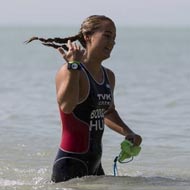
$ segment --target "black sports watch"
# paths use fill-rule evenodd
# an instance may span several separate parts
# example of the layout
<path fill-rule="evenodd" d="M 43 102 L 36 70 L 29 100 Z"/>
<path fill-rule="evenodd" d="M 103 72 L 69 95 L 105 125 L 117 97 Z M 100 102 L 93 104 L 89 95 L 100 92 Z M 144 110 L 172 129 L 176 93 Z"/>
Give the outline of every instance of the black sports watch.
<path fill-rule="evenodd" d="M 81 68 L 80 62 L 74 61 L 72 62 L 68 62 L 68 64 L 67 68 L 70 70 L 80 70 Z"/>

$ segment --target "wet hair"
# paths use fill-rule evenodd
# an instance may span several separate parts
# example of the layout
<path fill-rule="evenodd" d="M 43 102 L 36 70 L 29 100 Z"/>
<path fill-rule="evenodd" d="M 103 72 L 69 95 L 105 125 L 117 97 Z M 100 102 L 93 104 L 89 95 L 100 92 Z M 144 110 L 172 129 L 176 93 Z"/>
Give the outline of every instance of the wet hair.
<path fill-rule="evenodd" d="M 44 39 L 46 38 L 33 37 L 26 41 L 24 42 L 27 43 L 27 44 L 35 40 L 37 40 L 41 41 L 43 45 L 52 47 L 57 49 L 57 48 L 61 47 L 66 50 L 68 50 L 67 43 L 69 39 L 71 42 L 76 41 L 80 42 L 83 48 L 86 48 L 86 42 L 84 38 L 84 35 L 91 35 L 97 30 L 101 27 L 101 23 L 104 21 L 108 21 L 110 22 L 115 26 L 114 22 L 109 18 L 103 15 L 92 15 L 85 19 L 81 25 L 81 27 L 79 33 L 76 35 L 64 38 L 57 38 L 59 37 L 54 38 L 50 38 Z"/>

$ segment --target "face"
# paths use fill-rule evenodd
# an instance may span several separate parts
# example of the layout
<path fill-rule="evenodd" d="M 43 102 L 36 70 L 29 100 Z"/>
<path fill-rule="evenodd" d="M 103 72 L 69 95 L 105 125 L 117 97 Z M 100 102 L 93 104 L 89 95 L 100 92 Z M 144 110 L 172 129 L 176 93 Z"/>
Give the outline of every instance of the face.
<path fill-rule="evenodd" d="M 100 59 L 98 60 L 103 60 L 109 58 L 112 50 L 115 44 L 116 31 L 115 27 L 112 23 L 108 21 L 104 21 L 103 23 L 102 21 L 101 27 L 90 36 L 89 37 L 89 44 L 87 41 L 87 50 L 93 58 Z"/>

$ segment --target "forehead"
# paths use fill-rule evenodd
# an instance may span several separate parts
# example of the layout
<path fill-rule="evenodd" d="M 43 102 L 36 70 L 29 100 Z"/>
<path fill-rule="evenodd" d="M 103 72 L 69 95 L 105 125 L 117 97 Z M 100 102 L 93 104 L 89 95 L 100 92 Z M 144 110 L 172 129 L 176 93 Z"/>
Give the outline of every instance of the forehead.
<path fill-rule="evenodd" d="M 116 33 L 116 28 L 114 24 L 112 22 L 108 21 L 105 21 L 101 23 L 101 28 L 99 29 L 105 32 L 112 33 L 114 36 Z"/>

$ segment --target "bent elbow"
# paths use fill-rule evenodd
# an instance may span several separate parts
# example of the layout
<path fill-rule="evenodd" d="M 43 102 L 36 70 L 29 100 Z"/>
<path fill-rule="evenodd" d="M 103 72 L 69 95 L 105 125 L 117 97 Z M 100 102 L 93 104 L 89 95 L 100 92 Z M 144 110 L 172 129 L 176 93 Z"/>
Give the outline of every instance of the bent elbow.
<path fill-rule="evenodd" d="M 69 107 L 62 104 L 62 105 L 59 106 L 62 112 L 66 113 L 64 114 L 68 114 L 72 113 L 73 109 L 74 108 L 69 108 Z"/>
<path fill-rule="evenodd" d="M 74 111 L 74 106 L 73 105 L 69 105 L 69 103 L 63 102 L 59 102 L 61 101 L 57 100 L 60 110 L 66 114 L 68 114 L 72 113 L 73 109 Z"/>

